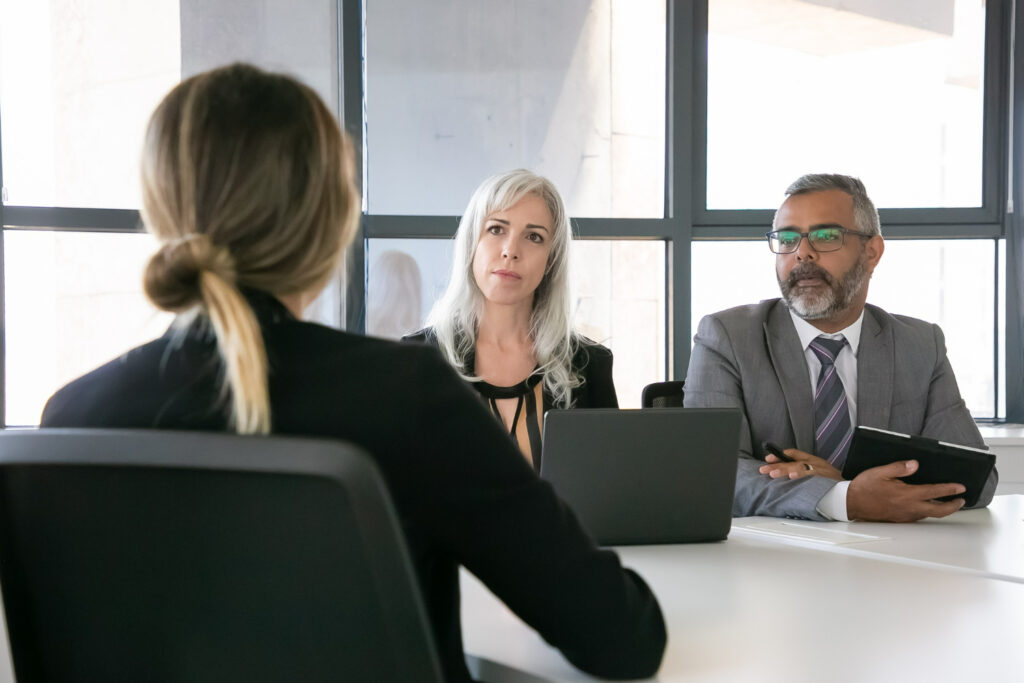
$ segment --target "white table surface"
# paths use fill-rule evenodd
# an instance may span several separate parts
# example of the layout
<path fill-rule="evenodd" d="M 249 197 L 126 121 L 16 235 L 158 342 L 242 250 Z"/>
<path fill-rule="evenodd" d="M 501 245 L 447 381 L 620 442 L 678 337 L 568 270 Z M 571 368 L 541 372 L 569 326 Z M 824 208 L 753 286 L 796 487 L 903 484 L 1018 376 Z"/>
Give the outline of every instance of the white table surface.
<path fill-rule="evenodd" d="M 911 524 L 813 522 L 762 517 L 737 518 L 733 522 L 730 538 L 758 536 L 776 542 L 831 552 L 851 554 L 897 562 L 979 574 L 1003 580 L 1024 583 L 1024 495 L 996 495 L 988 508 L 962 511 L 941 519 L 929 519 Z"/>
<path fill-rule="evenodd" d="M 901 681 L 1024 681 L 1024 583 L 988 577 L 985 573 L 951 570 L 941 563 L 930 566 L 842 552 L 829 551 L 742 532 L 721 543 L 620 548 L 623 563 L 640 571 L 659 598 L 669 628 L 669 646 L 657 680 L 698 682 Z M 588 680 L 508 610 L 473 577 L 463 571 L 463 628 L 466 651 L 475 675 L 490 683 Z M 969 527 L 956 527 L 962 537 L 970 535 Z"/>
<path fill-rule="evenodd" d="M 801 528 L 796 538 L 740 528 L 747 523 L 789 520 L 738 519 L 729 540 L 720 543 L 620 548 L 623 563 L 638 570 L 659 597 L 669 630 L 669 645 L 657 681 L 798 683 L 802 682 L 949 681 L 1024 682 L 1024 496 L 997 496 L 988 510 L 959 512 L 947 519 L 900 525 L 826 523 L 811 528 L 879 537 L 875 540 L 852 543 L 809 541 Z M 466 652 L 475 676 L 489 683 L 533 683 L 595 680 L 577 671 L 468 573 L 462 572 L 463 629 Z M 0 683 L 12 681 L 8 648 L 0 647 Z M 0 621 L 0 639 L 7 640 Z"/>

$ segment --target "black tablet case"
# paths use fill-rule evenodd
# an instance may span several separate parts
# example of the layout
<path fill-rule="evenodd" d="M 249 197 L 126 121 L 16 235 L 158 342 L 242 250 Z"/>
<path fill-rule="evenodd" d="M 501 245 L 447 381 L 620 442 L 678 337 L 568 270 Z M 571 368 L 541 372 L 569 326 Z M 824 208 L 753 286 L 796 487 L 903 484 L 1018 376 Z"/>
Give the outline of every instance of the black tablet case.
<path fill-rule="evenodd" d="M 948 498 L 964 497 L 966 508 L 976 504 L 991 471 L 995 464 L 996 456 L 990 452 L 949 444 L 925 437 L 904 435 L 859 426 L 855 432 L 848 456 L 842 471 L 844 479 L 852 479 L 867 469 L 903 460 L 916 459 L 919 463 L 918 472 L 900 479 L 910 484 L 962 483 L 966 488 L 966 493 Z"/>

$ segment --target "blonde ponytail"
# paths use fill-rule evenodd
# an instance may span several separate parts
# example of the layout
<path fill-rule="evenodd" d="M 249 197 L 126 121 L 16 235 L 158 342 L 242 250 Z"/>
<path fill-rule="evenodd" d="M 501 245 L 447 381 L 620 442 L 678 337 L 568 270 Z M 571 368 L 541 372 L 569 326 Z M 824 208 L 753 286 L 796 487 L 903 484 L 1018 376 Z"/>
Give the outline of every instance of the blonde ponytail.
<path fill-rule="evenodd" d="M 205 310 L 215 331 L 219 352 L 225 367 L 227 384 L 230 388 L 232 403 L 233 429 L 240 434 L 268 434 L 272 430 L 268 384 L 268 365 L 265 346 L 258 322 L 251 308 L 237 288 L 216 274 L 208 272 L 200 275 L 200 283 Z"/>
<path fill-rule="evenodd" d="M 271 430 L 271 423 L 268 384 L 268 365 L 265 346 L 257 319 L 236 285 L 234 264 L 226 248 L 214 246 L 206 235 L 194 233 L 166 243 L 150 260 L 145 270 L 144 288 L 147 295 L 159 308 L 178 313 L 186 312 L 198 305 L 210 320 L 217 340 L 218 350 L 225 369 L 225 378 L 231 404 L 231 426 L 239 434 L 268 434 Z"/>
<path fill-rule="evenodd" d="M 143 220 L 162 245 L 147 265 L 144 281 L 146 294 L 158 308 L 174 312 L 199 311 L 210 320 L 224 370 L 224 394 L 231 401 L 229 422 L 240 434 L 266 434 L 272 430 L 267 353 L 259 321 L 241 290 L 258 290 L 277 297 L 318 292 L 336 269 L 344 249 L 357 231 L 360 208 L 351 147 L 328 109 L 312 89 L 287 76 L 267 73 L 246 64 L 235 64 L 194 76 L 177 85 L 158 106 L 148 125 L 142 162 Z"/>

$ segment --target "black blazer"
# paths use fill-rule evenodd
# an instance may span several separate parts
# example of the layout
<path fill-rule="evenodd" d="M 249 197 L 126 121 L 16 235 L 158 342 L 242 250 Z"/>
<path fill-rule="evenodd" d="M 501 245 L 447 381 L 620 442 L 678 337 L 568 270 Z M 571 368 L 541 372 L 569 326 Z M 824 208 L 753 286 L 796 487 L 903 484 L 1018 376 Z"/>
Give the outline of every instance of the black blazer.
<path fill-rule="evenodd" d="M 361 445 L 376 459 L 393 495 L 423 591 L 447 681 L 470 681 L 463 657 L 459 607 L 458 566 L 463 565 L 579 668 L 599 676 L 636 678 L 651 676 L 659 665 L 667 637 L 661 612 L 651 591 L 638 575 L 622 567 L 615 552 L 597 549 L 547 483 L 539 479 L 471 390 L 462 382 L 435 350 L 423 345 L 404 345 L 345 333 L 297 320 L 273 297 L 255 292 L 249 296 L 262 328 L 270 365 L 270 393 L 274 433 L 340 438 Z M 183 333 L 171 331 L 70 383 L 48 401 L 41 420 L 44 427 L 226 429 L 227 420 L 218 382 L 220 367 L 213 337 L 200 322 Z"/>
<path fill-rule="evenodd" d="M 613 356 L 611 350 L 582 336 L 576 336 L 577 347 L 572 360 L 572 369 L 581 376 L 583 383 L 572 392 L 572 408 L 619 408 L 612 375 Z M 427 343 L 437 347 L 437 341 L 433 329 L 428 327 L 403 337 L 401 341 Z M 546 411 L 556 407 L 549 392 L 545 389 L 543 393 L 544 401 L 543 410 Z M 470 358 L 468 364 L 471 368 L 474 360 Z"/>

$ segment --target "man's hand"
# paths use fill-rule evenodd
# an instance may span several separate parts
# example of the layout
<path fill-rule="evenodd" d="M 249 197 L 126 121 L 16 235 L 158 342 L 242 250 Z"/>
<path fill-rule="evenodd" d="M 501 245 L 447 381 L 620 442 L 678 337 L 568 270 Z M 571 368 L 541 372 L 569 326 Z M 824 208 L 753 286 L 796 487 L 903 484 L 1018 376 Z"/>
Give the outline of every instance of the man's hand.
<path fill-rule="evenodd" d="M 782 450 L 784 454 L 792 458 L 795 462 L 783 462 L 774 455 L 768 454 L 765 459 L 766 464 L 759 468 L 759 472 L 768 475 L 773 478 L 782 478 L 797 479 L 808 476 L 820 476 L 836 480 L 843 480 L 840 471 L 823 459 L 794 448 Z"/>
<path fill-rule="evenodd" d="M 927 517 L 944 517 L 960 509 L 966 501 L 962 498 L 944 502 L 936 501 L 937 498 L 965 493 L 965 486 L 956 483 L 912 485 L 903 482 L 898 478 L 910 475 L 918 470 L 918 462 L 914 460 L 896 462 L 866 470 L 852 480 L 847 491 L 847 513 L 850 520 L 900 522 L 912 522 Z"/>

